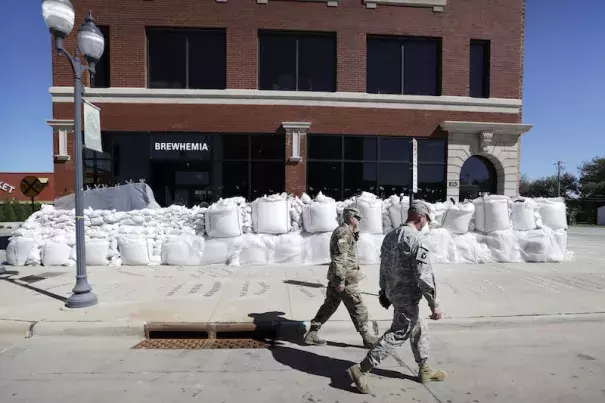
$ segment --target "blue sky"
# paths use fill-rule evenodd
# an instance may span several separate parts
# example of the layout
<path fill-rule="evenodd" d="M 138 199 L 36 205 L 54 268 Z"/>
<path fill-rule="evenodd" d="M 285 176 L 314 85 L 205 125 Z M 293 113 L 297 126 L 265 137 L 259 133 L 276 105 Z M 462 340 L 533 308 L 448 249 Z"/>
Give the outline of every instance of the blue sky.
<path fill-rule="evenodd" d="M 577 165 L 596 156 L 605 156 L 605 136 L 601 135 L 598 118 L 604 114 L 602 96 L 605 92 L 605 76 L 602 72 L 605 58 L 601 41 L 605 36 L 605 26 L 600 18 L 605 12 L 605 0 L 587 0 L 578 5 L 574 0 L 527 0 L 524 93 L 524 122 L 536 125 L 522 140 L 522 172 L 533 178 L 552 174 L 556 171 L 553 165 L 558 159 L 564 161 L 568 170 L 575 173 Z M 49 89 L 51 82 L 51 47 L 47 31 L 40 14 L 40 2 L 36 0 L 1 0 L 3 5 L 0 15 L 0 37 L 2 41 L 2 62 L 0 66 L 0 146 L 0 172 L 43 172 L 52 170 L 52 155 L 51 130 L 44 121 L 52 116 Z M 83 16 L 78 16 L 78 26 Z"/>

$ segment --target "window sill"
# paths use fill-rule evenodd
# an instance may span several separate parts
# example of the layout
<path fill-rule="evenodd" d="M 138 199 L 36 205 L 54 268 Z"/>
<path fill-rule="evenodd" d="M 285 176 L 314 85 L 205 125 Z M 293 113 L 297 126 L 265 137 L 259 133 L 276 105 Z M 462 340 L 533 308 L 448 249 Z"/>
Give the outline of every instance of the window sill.
<path fill-rule="evenodd" d="M 396 6 L 422 7 L 429 8 L 433 8 L 433 11 L 438 12 L 443 12 L 445 5 L 446 7 L 447 0 L 364 0 L 364 3 L 368 9 L 373 9 L 377 7 L 377 5 Z"/>
<path fill-rule="evenodd" d="M 320 2 L 325 3 L 330 7 L 336 7 L 340 4 L 338 3 L 342 0 L 299 0 L 297 1 L 306 2 Z M 268 4 L 268 0 L 257 0 L 257 4 Z M 228 0 L 224 0 L 221 2 L 225 2 Z"/>
<path fill-rule="evenodd" d="M 335 92 L 269 91 L 246 89 L 206 90 L 184 90 L 112 87 L 108 89 L 85 89 L 85 97 L 89 102 L 101 104 L 198 104 L 264 106 L 268 105 L 285 106 L 310 106 L 320 108 L 330 107 L 351 108 L 384 109 L 445 110 L 451 111 L 502 113 L 519 114 L 522 102 L 518 99 L 492 98 L 486 99 L 457 96 L 431 96 L 374 94 L 355 92 Z M 73 103 L 73 87 L 51 87 L 50 91 L 53 103 Z"/>

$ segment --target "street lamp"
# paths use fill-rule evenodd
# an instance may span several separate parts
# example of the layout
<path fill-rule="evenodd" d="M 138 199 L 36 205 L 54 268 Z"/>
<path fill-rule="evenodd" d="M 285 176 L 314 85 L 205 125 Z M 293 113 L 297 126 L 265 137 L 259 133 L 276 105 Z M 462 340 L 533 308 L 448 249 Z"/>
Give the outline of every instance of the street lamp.
<path fill-rule="evenodd" d="M 96 64 L 103 54 L 104 48 L 104 38 L 101 32 L 95 24 L 90 11 L 83 25 L 79 28 L 77 36 L 78 42 L 78 47 L 74 58 L 64 47 L 64 39 L 73 31 L 75 16 L 74 8 L 69 0 L 43 0 L 41 4 L 42 14 L 46 24 L 55 38 L 55 45 L 59 55 L 63 55 L 69 60 L 74 76 L 74 103 L 75 175 L 75 207 L 76 229 L 76 265 L 77 269 L 76 284 L 73 290 L 73 294 L 68 299 L 66 305 L 71 308 L 83 308 L 92 306 L 98 303 L 97 297 L 92 291 L 87 279 L 85 252 L 85 235 L 83 205 L 83 163 L 82 158 L 83 146 L 81 121 L 83 88 L 81 80 L 84 72 L 88 70 L 93 78 Z M 80 60 L 79 54 L 83 55 L 88 65 L 83 65 Z"/>

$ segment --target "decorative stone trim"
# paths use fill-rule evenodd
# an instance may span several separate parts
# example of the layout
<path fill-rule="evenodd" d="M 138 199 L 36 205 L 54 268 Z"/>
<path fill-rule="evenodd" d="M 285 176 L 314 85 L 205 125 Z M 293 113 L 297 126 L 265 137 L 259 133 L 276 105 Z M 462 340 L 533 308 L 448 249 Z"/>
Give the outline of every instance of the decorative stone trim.
<path fill-rule="evenodd" d="M 288 158 L 288 162 L 298 163 L 302 162 L 302 157 L 300 151 L 301 147 L 301 143 L 303 139 L 310 127 L 311 123 L 309 122 L 282 122 L 281 126 L 286 132 L 286 136 L 291 136 L 292 140 L 292 145 L 291 154 Z"/>
<path fill-rule="evenodd" d="M 299 0 L 297 1 L 317 2 L 322 2 L 327 4 L 327 6 L 332 7 L 336 7 L 340 4 L 338 2 L 342 0 Z M 257 4 L 268 4 L 268 0 L 257 0 Z M 228 0 L 221 0 L 225 2 Z"/>
<path fill-rule="evenodd" d="M 487 152 L 489 147 L 492 143 L 493 137 L 494 137 L 494 133 L 485 131 L 480 133 L 481 137 L 481 141 L 480 143 L 482 148 L 484 152 Z"/>
<path fill-rule="evenodd" d="M 500 134 L 507 135 L 521 135 L 529 131 L 534 126 L 530 124 L 510 123 L 473 122 L 455 121 L 445 121 L 440 124 L 442 129 L 451 133 L 477 133 L 490 132 L 493 138 L 493 134 L 500 135 Z"/>
<path fill-rule="evenodd" d="M 68 120 L 50 119 L 52 120 L 47 120 L 47 124 L 53 128 L 53 131 L 58 131 L 59 149 L 59 153 L 54 156 L 54 162 L 60 163 L 64 163 L 70 161 L 70 157 L 67 152 L 67 131 L 73 131 L 74 124 L 74 120 Z"/>
<path fill-rule="evenodd" d="M 121 103 L 130 104 L 134 103 L 145 104 L 192 104 L 245 105 L 264 106 L 269 105 L 356 108 L 452 111 L 486 113 L 501 113 L 519 115 L 521 101 L 516 99 L 494 98 L 476 98 L 456 96 L 433 96 L 374 94 L 355 92 L 335 92 L 273 91 L 245 89 L 207 90 L 189 90 L 111 87 L 113 88 L 85 88 L 86 99 L 93 104 Z M 50 87 L 53 103 L 73 103 L 73 87 Z"/>
<path fill-rule="evenodd" d="M 420 7 L 429 8 L 433 8 L 433 12 L 443 12 L 445 7 L 447 3 L 447 0 L 364 0 L 364 3 L 368 9 L 375 9 L 377 5 L 396 6 Z"/>

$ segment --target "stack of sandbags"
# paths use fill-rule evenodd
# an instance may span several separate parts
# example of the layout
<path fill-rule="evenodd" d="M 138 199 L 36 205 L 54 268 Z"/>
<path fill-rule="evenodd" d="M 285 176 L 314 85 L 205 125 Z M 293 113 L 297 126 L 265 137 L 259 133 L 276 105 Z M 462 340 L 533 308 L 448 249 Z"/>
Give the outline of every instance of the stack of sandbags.
<path fill-rule="evenodd" d="M 469 226 L 474 215 L 475 211 L 475 204 L 468 202 L 449 206 L 441 215 L 441 227 L 454 234 L 466 234 L 469 230 Z"/>
<path fill-rule="evenodd" d="M 299 232 L 303 230 L 303 210 L 305 204 L 302 199 L 295 196 L 288 196 L 290 205 L 291 230 L 293 232 Z"/>
<path fill-rule="evenodd" d="M 161 264 L 165 265 L 184 266 L 198 266 L 203 264 L 204 243 L 205 239 L 201 236 L 189 234 L 185 234 L 181 235 L 171 235 L 165 238 L 162 244 L 161 253 Z"/>
<path fill-rule="evenodd" d="M 205 233 L 205 214 L 207 210 L 208 209 L 204 207 L 204 208 L 199 207 L 193 211 L 193 224 L 195 232 L 198 235 L 204 235 Z"/>
<path fill-rule="evenodd" d="M 331 232 L 339 226 L 338 221 L 337 206 L 335 200 L 324 195 L 320 192 L 313 201 L 306 193 L 301 197 L 301 201 L 304 203 L 302 211 L 302 218 L 304 229 L 307 232 L 312 234 L 316 233 Z"/>
<path fill-rule="evenodd" d="M 563 198 L 536 198 L 535 201 L 539 207 L 539 212 L 544 226 L 546 226 L 554 230 L 565 230 L 568 228 L 565 202 Z"/>
<path fill-rule="evenodd" d="M 442 226 L 444 217 L 448 210 L 456 204 L 450 201 L 445 202 L 438 202 L 433 204 L 429 204 L 431 208 L 431 217 L 430 228 L 438 228 Z"/>
<path fill-rule="evenodd" d="M 398 227 L 407 221 L 407 218 L 409 206 L 409 198 L 403 195 L 399 196 L 393 195 L 392 196 L 383 201 L 383 232 L 386 233 Z"/>
<path fill-rule="evenodd" d="M 258 198 L 251 203 L 252 211 L 252 221 L 254 233 L 259 234 L 269 234 L 278 235 L 290 232 L 292 223 L 290 211 L 291 203 L 290 199 L 286 193 L 282 193 L 269 196 L 265 196 Z"/>
<path fill-rule="evenodd" d="M 513 228 L 516 231 L 529 231 L 542 227 L 542 221 L 540 213 L 540 207 L 535 200 L 527 198 L 518 198 L 513 201 L 511 209 L 511 213 Z"/>
<path fill-rule="evenodd" d="M 221 199 L 217 202 L 211 205 L 205 212 L 205 228 L 208 235 L 213 238 L 230 238 L 239 236 L 250 231 L 252 225 L 251 214 L 251 207 L 245 204 L 245 199 L 240 197 L 225 199 Z"/>
<path fill-rule="evenodd" d="M 509 197 L 498 195 L 491 195 L 474 199 L 473 204 L 475 205 L 474 228 L 476 232 L 484 233 L 488 233 L 496 231 L 508 230 L 512 228 L 510 206 L 511 202 Z"/>
<path fill-rule="evenodd" d="M 365 233 L 378 235 L 383 234 L 383 224 L 382 226 L 383 218 L 383 204 L 382 200 L 372 193 L 362 192 L 362 194 L 356 197 L 352 206 L 358 209 L 363 218 L 360 222 L 359 226 L 359 230 L 361 233 Z"/>

